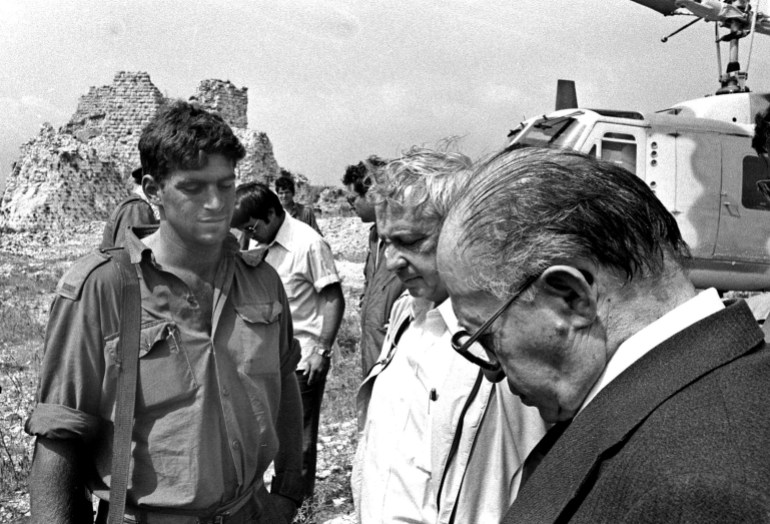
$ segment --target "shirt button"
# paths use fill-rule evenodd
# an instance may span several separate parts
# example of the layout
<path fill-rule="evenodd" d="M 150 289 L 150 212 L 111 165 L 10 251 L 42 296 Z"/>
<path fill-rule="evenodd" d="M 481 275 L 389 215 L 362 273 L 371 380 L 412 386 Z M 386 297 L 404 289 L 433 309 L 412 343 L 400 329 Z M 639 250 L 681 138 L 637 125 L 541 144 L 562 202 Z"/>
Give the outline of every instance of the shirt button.
<path fill-rule="evenodd" d="M 239 441 L 235 440 L 233 440 L 232 443 L 232 447 L 237 450 L 238 449 L 240 448 L 240 444 Z"/>
<path fill-rule="evenodd" d="M 222 391 L 223 396 L 228 396 L 229 394 L 229 392 L 227 388 L 223 386 Z"/>

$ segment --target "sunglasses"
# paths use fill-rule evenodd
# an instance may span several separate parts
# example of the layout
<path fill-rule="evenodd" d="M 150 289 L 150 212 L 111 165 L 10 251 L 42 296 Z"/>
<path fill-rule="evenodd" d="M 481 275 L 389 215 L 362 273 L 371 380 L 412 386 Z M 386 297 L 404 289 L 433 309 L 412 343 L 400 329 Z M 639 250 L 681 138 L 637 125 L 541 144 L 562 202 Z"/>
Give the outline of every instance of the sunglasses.
<path fill-rule="evenodd" d="M 250 234 L 252 234 L 256 231 L 257 227 L 257 223 L 255 222 L 254 224 L 246 226 L 243 226 L 238 229 L 240 229 Z"/>
<path fill-rule="evenodd" d="M 511 305 L 517 299 L 540 277 L 540 273 L 527 278 L 518 288 L 492 316 L 472 335 L 464 330 L 459 331 L 452 336 L 451 340 L 451 344 L 454 350 L 461 354 L 464 358 L 483 369 L 494 372 L 499 372 L 502 366 L 497 362 L 490 359 L 489 354 L 494 355 L 494 351 L 484 346 L 482 342 L 478 340 L 490 327 Z"/>

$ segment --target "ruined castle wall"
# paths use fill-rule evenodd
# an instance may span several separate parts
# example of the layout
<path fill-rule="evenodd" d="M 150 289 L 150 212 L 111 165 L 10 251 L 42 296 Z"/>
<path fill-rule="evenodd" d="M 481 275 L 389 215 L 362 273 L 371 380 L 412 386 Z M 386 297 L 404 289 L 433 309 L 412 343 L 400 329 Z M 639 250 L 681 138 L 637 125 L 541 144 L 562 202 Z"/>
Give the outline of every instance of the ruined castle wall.
<path fill-rule="evenodd" d="M 111 85 L 91 88 L 80 100 L 75 113 L 68 123 L 57 131 L 49 125 L 44 125 L 39 135 L 22 146 L 20 157 L 7 181 L 0 203 L 0 227 L 30 230 L 45 228 L 65 228 L 72 224 L 107 218 L 116 204 L 128 195 L 134 184 L 129 173 L 140 164 L 137 146 L 142 130 L 166 101 L 147 73 L 117 72 Z M 229 81 L 203 80 L 194 97 L 206 108 L 219 112 L 232 127 L 248 152 L 236 170 L 239 182 L 252 180 L 270 182 L 278 175 L 280 169 L 273 155 L 272 143 L 264 133 L 247 129 L 247 88 L 238 89 Z"/>
<path fill-rule="evenodd" d="M 208 79 L 200 82 L 196 93 L 193 98 L 197 99 L 203 106 L 211 110 L 219 113 L 231 127 L 236 128 L 246 129 L 248 125 L 247 115 L 248 101 L 247 88 L 245 87 L 238 89 L 231 82 L 214 79 Z"/>
<path fill-rule="evenodd" d="M 86 220 L 106 219 L 117 203 L 128 195 L 120 173 L 112 163 L 99 160 L 88 146 L 68 134 L 60 134 L 49 125 L 43 125 L 40 134 L 21 147 L 21 157 L 8 181 L 0 206 L 0 225 L 15 229 L 36 229 L 43 228 L 62 229 L 79 224 Z"/>
<path fill-rule="evenodd" d="M 238 164 L 236 171 L 238 183 L 257 181 L 271 184 L 279 174 L 280 169 L 273 155 L 272 145 L 266 134 L 261 132 L 245 129 L 234 128 L 234 131 L 246 150 L 246 155 Z"/>
<path fill-rule="evenodd" d="M 75 113 L 63 130 L 73 135 L 83 142 L 95 141 L 94 148 L 110 156 L 114 156 L 124 172 L 128 173 L 140 163 L 137 147 L 142 130 L 164 102 L 163 94 L 152 83 L 148 74 L 144 72 L 135 73 L 122 71 L 116 74 L 111 85 L 96 88 L 92 87 L 87 94 L 81 97 Z"/>

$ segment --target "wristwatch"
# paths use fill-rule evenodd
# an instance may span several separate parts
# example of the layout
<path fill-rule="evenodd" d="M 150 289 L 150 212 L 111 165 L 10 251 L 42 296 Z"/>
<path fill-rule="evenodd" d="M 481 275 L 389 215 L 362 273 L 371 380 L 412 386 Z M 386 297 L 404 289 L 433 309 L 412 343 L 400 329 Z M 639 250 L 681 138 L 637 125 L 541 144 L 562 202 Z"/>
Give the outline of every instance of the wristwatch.
<path fill-rule="evenodd" d="M 325 358 L 331 358 L 332 354 L 332 349 L 328 347 L 321 345 L 316 345 L 318 346 L 315 346 L 313 352 Z"/>

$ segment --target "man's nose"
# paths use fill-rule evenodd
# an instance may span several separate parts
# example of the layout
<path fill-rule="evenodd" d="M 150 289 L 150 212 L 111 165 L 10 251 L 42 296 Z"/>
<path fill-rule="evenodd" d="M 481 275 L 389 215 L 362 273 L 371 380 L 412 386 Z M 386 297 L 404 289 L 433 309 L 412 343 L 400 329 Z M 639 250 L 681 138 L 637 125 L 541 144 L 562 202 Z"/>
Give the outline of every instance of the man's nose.
<path fill-rule="evenodd" d="M 395 271 L 406 266 L 407 262 L 404 258 L 399 251 L 389 244 L 385 250 L 385 258 L 386 268 L 390 271 Z"/>
<path fill-rule="evenodd" d="M 207 193 L 206 203 L 206 207 L 210 209 L 218 209 L 222 208 L 227 200 L 226 192 L 217 187 L 212 187 Z"/>

